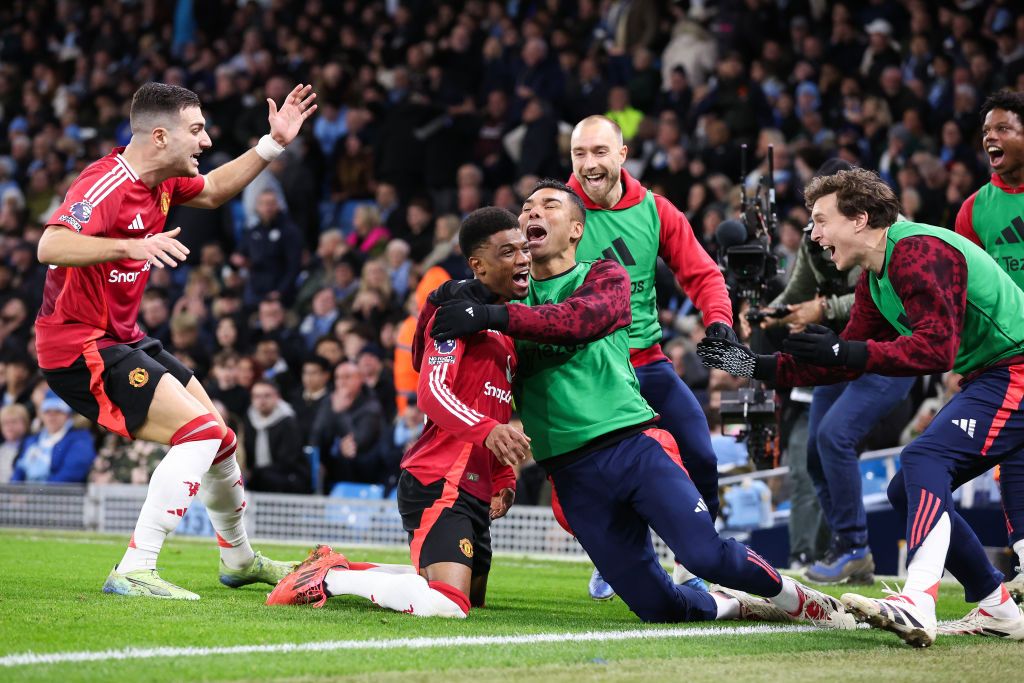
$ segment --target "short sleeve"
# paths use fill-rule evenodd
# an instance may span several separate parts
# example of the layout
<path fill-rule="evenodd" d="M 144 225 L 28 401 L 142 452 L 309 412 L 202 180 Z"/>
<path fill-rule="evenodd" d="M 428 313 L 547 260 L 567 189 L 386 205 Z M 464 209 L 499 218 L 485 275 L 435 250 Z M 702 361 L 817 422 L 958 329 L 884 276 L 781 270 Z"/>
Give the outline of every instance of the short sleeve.
<path fill-rule="evenodd" d="M 83 174 L 71 185 L 61 205 L 55 210 L 46 224 L 64 227 L 85 235 L 96 236 L 106 236 L 109 228 L 116 218 L 121 200 L 120 193 L 106 190 L 111 181 L 109 174 L 98 172 Z"/>
<path fill-rule="evenodd" d="M 205 186 L 205 177 L 201 175 L 193 177 L 178 177 L 174 179 L 175 184 L 171 200 L 172 205 L 187 203 L 199 195 L 203 190 Z"/>

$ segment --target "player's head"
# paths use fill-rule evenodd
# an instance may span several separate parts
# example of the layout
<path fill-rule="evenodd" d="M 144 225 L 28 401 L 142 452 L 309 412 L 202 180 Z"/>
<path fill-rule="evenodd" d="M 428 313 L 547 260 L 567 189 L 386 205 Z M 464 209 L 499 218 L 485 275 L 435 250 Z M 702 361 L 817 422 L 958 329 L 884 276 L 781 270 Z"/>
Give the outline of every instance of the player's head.
<path fill-rule="evenodd" d="M 982 106 L 981 113 L 983 117 L 982 140 L 983 149 L 988 156 L 993 171 L 1003 177 L 1012 177 L 1016 184 L 1022 181 L 1020 176 L 1024 170 L 1024 92 L 1016 92 L 1009 90 L 1002 90 L 989 96 Z"/>
<path fill-rule="evenodd" d="M 575 255 L 575 250 L 583 234 L 586 217 L 586 211 L 582 199 L 566 185 L 558 180 L 544 179 L 537 183 L 524 203 L 519 218 L 519 224 L 527 240 L 534 261 L 542 263 L 566 254 Z"/>
<path fill-rule="evenodd" d="M 620 181 L 621 167 L 626 158 L 627 148 L 624 144 L 621 128 L 612 120 L 604 116 L 594 115 L 581 120 L 574 129 L 571 136 L 571 158 L 574 175 L 592 202 L 604 206 L 604 200 L 609 196 Z"/>
<path fill-rule="evenodd" d="M 213 144 L 206 130 L 198 96 L 193 92 L 180 86 L 158 83 L 148 83 L 138 88 L 133 97 L 130 112 L 130 122 L 133 143 L 138 141 L 159 164 L 161 168 L 172 176 L 195 176 L 199 174 L 198 156 Z"/>
<path fill-rule="evenodd" d="M 863 169 L 855 168 L 812 179 L 805 188 L 805 200 L 814 224 L 811 238 L 830 251 L 833 262 L 841 272 L 861 263 L 873 238 L 871 231 L 888 227 L 896 221 L 899 213 L 899 201 L 890 187 L 875 173 Z"/>
<path fill-rule="evenodd" d="M 528 291 L 529 281 L 528 277 L 531 260 L 530 251 L 515 215 L 501 207 L 484 207 L 471 212 L 461 223 L 459 234 L 459 246 L 474 274 L 490 291 L 507 300 L 524 298 Z"/>

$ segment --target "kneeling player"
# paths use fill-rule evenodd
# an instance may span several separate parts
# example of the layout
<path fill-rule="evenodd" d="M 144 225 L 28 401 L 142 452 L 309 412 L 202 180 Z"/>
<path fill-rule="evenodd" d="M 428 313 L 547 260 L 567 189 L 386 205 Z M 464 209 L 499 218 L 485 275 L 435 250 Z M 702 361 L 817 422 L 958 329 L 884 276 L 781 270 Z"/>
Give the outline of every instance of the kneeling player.
<path fill-rule="evenodd" d="M 485 330 L 461 340 L 431 340 L 433 316 L 421 316 L 413 353 L 420 370 L 417 401 L 429 419 L 423 434 L 404 457 L 398 492 L 398 503 L 404 526 L 409 535 L 412 567 L 353 563 L 324 545 L 317 548 L 303 564 L 276 587 L 266 604 L 323 604 L 328 596 L 360 595 L 383 607 L 420 616 L 466 617 L 471 606 L 483 606 L 491 557 L 489 522 L 504 515 L 514 500 L 515 476 L 510 466 L 527 458 L 530 439 L 507 423 L 511 413 L 511 382 L 518 364 L 512 340 L 502 333 Z M 527 293 L 530 253 L 515 216 L 499 208 L 484 208 L 470 214 L 460 228 L 460 246 L 478 280 L 447 284 L 446 288 L 487 288 L 503 300 L 523 298 Z"/>

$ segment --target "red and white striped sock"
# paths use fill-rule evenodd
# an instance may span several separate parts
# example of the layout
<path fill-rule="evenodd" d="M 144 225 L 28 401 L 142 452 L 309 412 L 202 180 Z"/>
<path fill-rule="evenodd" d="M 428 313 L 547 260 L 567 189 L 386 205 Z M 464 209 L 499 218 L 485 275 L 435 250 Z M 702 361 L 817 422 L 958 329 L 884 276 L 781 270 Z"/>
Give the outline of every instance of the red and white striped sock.
<path fill-rule="evenodd" d="M 241 471 L 236 461 L 237 439 L 234 431 L 227 428 L 212 465 L 202 478 L 200 496 L 215 530 L 221 557 L 228 567 L 238 569 L 248 566 L 254 556 L 254 552 L 248 540 L 243 521 L 246 504 Z"/>
<path fill-rule="evenodd" d="M 187 510 L 192 500 L 200 491 L 203 473 L 208 470 L 220 443 L 221 431 L 215 417 L 211 413 L 192 420 L 178 430 L 170 440 L 171 448 L 154 471 L 149 484 L 148 493 L 128 548 L 118 566 L 118 571 L 122 573 L 142 569 L 155 569 L 158 556 L 166 536 L 174 530 Z"/>
<path fill-rule="evenodd" d="M 325 588 L 330 596 L 355 595 L 364 597 L 380 607 L 417 616 L 435 616 L 455 618 L 466 618 L 470 608 L 469 600 L 461 591 L 445 583 L 436 581 L 428 582 L 418 574 L 406 573 L 395 574 L 381 571 L 352 571 L 345 569 L 331 569 L 325 577 Z"/>
<path fill-rule="evenodd" d="M 979 603 L 979 607 L 983 613 L 989 616 L 1004 619 L 1016 619 L 1020 618 L 1020 611 L 1004 585 L 1000 584 L 994 591 Z"/>
<path fill-rule="evenodd" d="M 918 547 L 907 568 L 907 578 L 902 594 L 910 598 L 917 607 L 934 616 L 938 589 L 943 573 L 951 536 L 951 523 L 948 513 L 943 512 Z"/>

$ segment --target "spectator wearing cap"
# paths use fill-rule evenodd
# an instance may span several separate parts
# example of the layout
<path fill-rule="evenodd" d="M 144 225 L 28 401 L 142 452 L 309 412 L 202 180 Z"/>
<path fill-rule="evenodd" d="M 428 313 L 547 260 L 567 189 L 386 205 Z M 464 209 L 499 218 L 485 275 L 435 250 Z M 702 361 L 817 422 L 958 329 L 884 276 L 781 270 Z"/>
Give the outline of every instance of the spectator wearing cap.
<path fill-rule="evenodd" d="M 49 390 L 40 405 L 41 430 L 26 439 L 21 455 L 15 463 L 11 481 L 18 481 L 38 483 L 85 483 L 96 454 L 92 438 L 87 430 L 73 428 L 70 406 Z"/>
<path fill-rule="evenodd" d="M 310 465 L 303 452 L 303 438 L 293 408 L 283 400 L 277 384 L 271 380 L 259 379 L 251 387 L 251 404 L 246 413 L 244 428 L 248 473 L 245 483 L 251 490 L 290 493 L 307 493 L 311 491 Z"/>
<path fill-rule="evenodd" d="M 862 57 L 859 72 L 868 84 L 877 83 L 883 70 L 892 66 L 899 67 L 901 62 L 900 55 L 892 43 L 892 25 L 886 20 L 882 18 L 876 18 L 865 26 L 865 31 L 868 36 L 868 45 Z"/>
<path fill-rule="evenodd" d="M 332 373 L 332 364 L 325 358 L 318 355 L 313 355 L 308 357 L 303 361 L 301 373 L 301 386 L 294 391 L 289 402 L 295 410 L 297 420 L 305 443 L 309 443 L 312 435 L 314 422 L 321 409 L 322 405 L 329 400 L 330 389 L 329 385 Z"/>
<path fill-rule="evenodd" d="M 0 445 L 0 484 L 6 483 L 10 481 L 14 471 L 14 463 L 22 455 L 30 426 L 30 417 L 27 408 L 20 404 L 9 404 L 0 409 L 0 434 L 2 438 Z"/>

